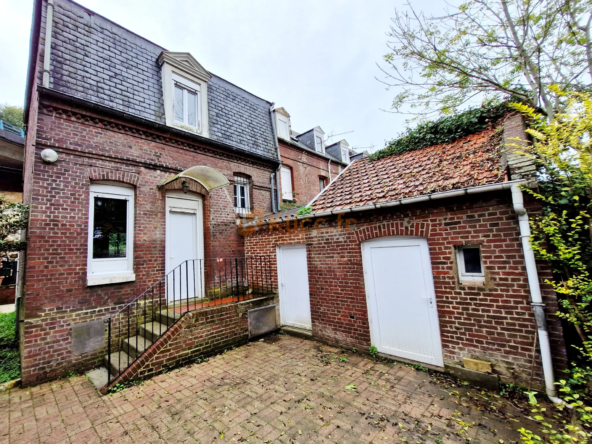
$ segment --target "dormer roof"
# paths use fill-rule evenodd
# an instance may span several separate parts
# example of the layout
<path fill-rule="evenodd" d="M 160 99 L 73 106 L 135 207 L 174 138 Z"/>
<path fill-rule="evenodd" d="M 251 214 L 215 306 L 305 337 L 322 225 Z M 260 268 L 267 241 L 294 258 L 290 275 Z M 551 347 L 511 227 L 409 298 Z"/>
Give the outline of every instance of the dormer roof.
<path fill-rule="evenodd" d="M 159 66 L 166 62 L 178 69 L 207 82 L 213 77 L 189 52 L 178 52 L 162 51 L 158 58 Z"/>

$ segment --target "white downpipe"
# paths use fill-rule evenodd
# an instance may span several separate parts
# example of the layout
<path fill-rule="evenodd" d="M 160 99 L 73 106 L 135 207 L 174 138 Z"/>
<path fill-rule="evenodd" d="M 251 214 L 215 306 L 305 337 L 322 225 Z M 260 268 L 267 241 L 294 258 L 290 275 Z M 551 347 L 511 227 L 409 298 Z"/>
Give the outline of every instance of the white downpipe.
<path fill-rule="evenodd" d="M 546 389 L 546 392 L 550 400 L 555 403 L 564 403 L 561 399 L 557 398 L 552 358 L 550 344 L 541 292 L 535 258 L 530 242 L 530 231 L 528 214 L 524 206 L 524 201 L 522 191 L 518 183 L 511 186 L 513 207 L 518 217 L 520 233 L 531 297 L 531 303 L 536 319 L 541 356 Z"/>
<path fill-rule="evenodd" d="M 50 76 L 50 66 L 51 50 L 52 32 L 54 9 L 54 0 L 48 0 L 47 16 L 46 23 L 45 41 L 44 48 L 43 79 L 42 84 L 44 88 L 49 88 Z"/>

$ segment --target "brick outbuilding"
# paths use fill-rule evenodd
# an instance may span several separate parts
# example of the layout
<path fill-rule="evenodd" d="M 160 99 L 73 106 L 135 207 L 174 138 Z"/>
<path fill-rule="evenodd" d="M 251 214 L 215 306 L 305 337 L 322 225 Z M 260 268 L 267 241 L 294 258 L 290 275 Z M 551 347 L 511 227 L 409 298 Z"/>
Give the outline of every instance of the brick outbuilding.
<path fill-rule="evenodd" d="M 513 114 L 489 129 L 460 139 L 450 144 L 438 145 L 376 160 L 362 159 L 356 161 L 312 203 L 312 214 L 297 216 L 288 212 L 275 215 L 264 222 L 256 220 L 242 226 L 247 254 L 277 254 L 282 324 L 310 330 L 314 337 L 331 344 L 366 350 L 372 345 L 388 356 L 438 368 L 462 367 L 464 357 L 490 362 L 493 372 L 506 381 L 528 384 L 534 367 L 535 384 L 543 385 L 544 375 L 539 348 L 536 344 L 537 324 L 533 311 L 527 268 L 512 189 L 532 178 L 533 164 L 506 148 L 511 138 L 526 140 L 521 117 Z M 552 276 L 549 267 L 537 261 L 538 285 L 541 290 L 555 369 L 562 369 L 567 362 L 561 323 L 556 316 L 557 300 L 552 288 L 543 282 Z M 297 298 L 289 289 L 307 278 L 309 287 L 309 313 L 297 312 L 289 298 Z M 538 203 L 525 197 L 527 214 L 533 215 L 541 211 Z M 307 305 L 301 296 L 298 306 Z"/>

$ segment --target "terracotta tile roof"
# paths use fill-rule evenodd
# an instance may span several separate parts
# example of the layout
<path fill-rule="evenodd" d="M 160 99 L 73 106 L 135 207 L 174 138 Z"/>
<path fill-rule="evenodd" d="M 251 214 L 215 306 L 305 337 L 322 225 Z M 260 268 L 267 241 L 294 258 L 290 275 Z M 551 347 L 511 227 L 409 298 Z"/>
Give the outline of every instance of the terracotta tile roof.
<path fill-rule="evenodd" d="M 374 161 L 364 158 L 356 161 L 311 204 L 314 212 L 361 206 L 374 203 L 386 202 L 438 192 L 501 182 L 505 181 L 505 172 L 501 169 L 500 156 L 501 130 L 491 129 L 459 139 L 452 143 L 435 145 L 430 147 L 384 158 Z"/>

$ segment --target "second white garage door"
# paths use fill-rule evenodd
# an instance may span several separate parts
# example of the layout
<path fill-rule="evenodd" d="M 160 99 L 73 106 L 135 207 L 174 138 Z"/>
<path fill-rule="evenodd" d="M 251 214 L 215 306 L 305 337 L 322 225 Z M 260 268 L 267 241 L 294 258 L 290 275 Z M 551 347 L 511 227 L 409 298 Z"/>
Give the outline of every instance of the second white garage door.
<path fill-rule="evenodd" d="M 378 351 L 390 355 L 437 366 L 443 366 L 442 350 L 431 265 L 427 240 L 419 238 L 384 238 L 367 242 L 362 245 L 363 260 L 372 344 L 377 347 Z"/>

